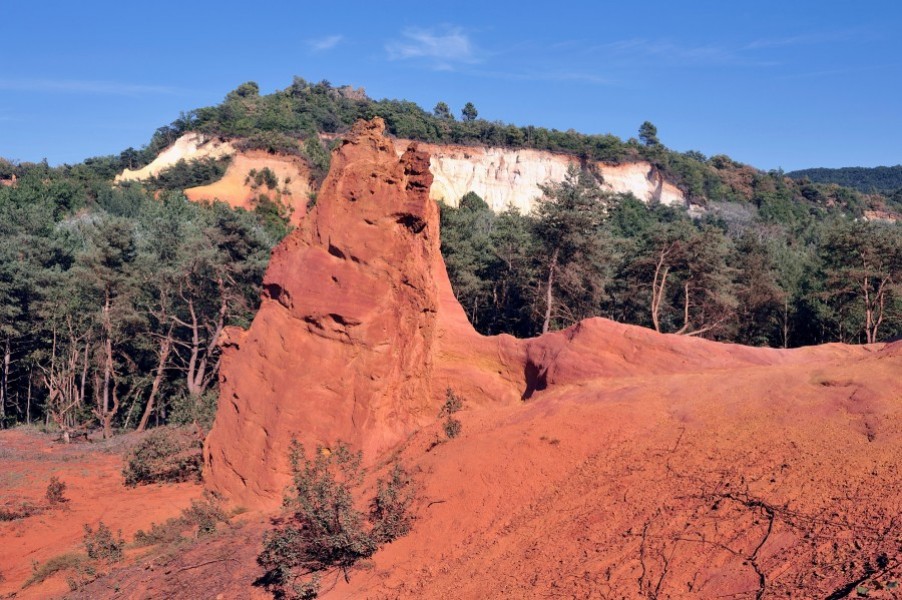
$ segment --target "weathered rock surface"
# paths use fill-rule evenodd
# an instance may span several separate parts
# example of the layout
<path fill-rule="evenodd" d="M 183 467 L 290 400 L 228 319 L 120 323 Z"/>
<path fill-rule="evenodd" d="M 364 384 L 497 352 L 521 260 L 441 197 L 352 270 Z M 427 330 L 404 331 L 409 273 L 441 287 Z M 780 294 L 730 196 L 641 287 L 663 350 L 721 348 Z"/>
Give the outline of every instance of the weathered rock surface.
<path fill-rule="evenodd" d="M 287 454 L 291 439 L 329 444 L 342 440 L 364 450 L 369 459 L 434 418 L 446 388 L 464 362 L 476 360 L 485 371 L 459 386 L 464 391 L 479 391 L 498 401 L 518 401 L 518 391 L 502 381 L 522 379 L 520 373 L 508 373 L 502 362 L 506 352 L 518 353 L 520 347 L 514 338 L 483 339 L 474 332 L 453 296 L 439 251 L 438 208 L 428 195 L 431 180 L 427 155 L 411 147 L 398 159 L 391 141 L 383 135 L 384 124 L 379 120 L 359 124 L 333 155 L 333 164 L 319 194 L 318 204 L 298 228 L 276 248 L 264 279 L 264 299 L 249 331 L 228 330 L 222 359 L 220 408 L 206 444 L 207 486 L 246 506 L 277 506 L 288 478 Z"/>

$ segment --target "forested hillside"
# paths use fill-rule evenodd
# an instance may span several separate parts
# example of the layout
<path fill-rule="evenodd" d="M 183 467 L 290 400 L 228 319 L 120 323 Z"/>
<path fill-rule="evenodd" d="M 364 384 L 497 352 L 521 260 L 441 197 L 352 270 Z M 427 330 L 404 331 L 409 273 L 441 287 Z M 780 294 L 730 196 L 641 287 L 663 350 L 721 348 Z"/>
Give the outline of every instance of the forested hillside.
<path fill-rule="evenodd" d="M 750 202 L 767 214 L 784 213 L 800 203 L 815 209 L 842 212 L 859 218 L 868 210 L 900 210 L 902 203 L 877 195 L 868 195 L 836 185 L 796 181 L 777 172 L 767 173 L 720 155 L 707 157 L 697 151 L 677 152 L 667 148 L 655 126 L 648 122 L 638 125 L 637 139 L 622 140 L 611 134 L 591 134 L 510 124 L 478 118 L 478 110 L 471 102 L 461 108 L 459 119 L 447 104 L 439 101 L 430 113 L 409 100 L 372 100 L 360 89 L 332 86 L 329 82 L 311 83 L 297 77 L 288 88 L 261 96 L 257 83 L 246 82 L 228 94 L 220 105 L 187 111 L 169 125 L 157 129 L 149 144 L 141 150 L 130 148 L 115 156 L 91 159 L 92 167 L 112 175 L 126 168 L 134 169 L 149 163 L 156 155 L 186 132 L 195 131 L 237 140 L 241 149 L 257 149 L 304 156 L 310 164 L 316 180 L 321 180 L 328 169 L 329 147 L 322 134 L 330 138 L 345 132 L 357 119 L 384 118 L 388 132 L 398 137 L 436 143 L 537 149 L 570 154 L 590 161 L 622 162 L 645 160 L 656 166 L 667 178 L 683 190 L 692 203 L 703 206 L 713 202 Z"/>
<path fill-rule="evenodd" d="M 901 198 L 862 193 L 837 185 L 793 180 L 778 172 L 763 172 L 725 157 L 666 149 L 651 122 L 642 124 L 637 141 L 483 121 L 473 105 L 465 106 L 458 120 L 443 102 L 430 113 L 407 101 L 369 99 L 360 91 L 296 79 L 287 89 L 263 96 L 253 82 L 241 85 L 219 105 L 190 111 L 156 132 L 147 147 L 56 168 L 44 164 L 0 162 L 0 424 L 43 421 L 70 431 L 93 423 L 109 432 L 174 422 L 205 421 L 216 398 L 219 335 L 225 325 L 248 323 L 256 308 L 270 249 L 289 229 L 280 207 L 260 201 L 251 212 L 188 202 L 180 190 L 221 177 L 226 165 L 218 161 L 181 163 L 142 184 L 113 185 L 112 180 L 123 169 L 144 166 L 182 134 L 191 130 L 232 139 L 240 147 L 304 156 L 318 182 L 328 172 L 330 144 L 360 118 L 383 117 L 391 134 L 427 142 L 537 148 L 608 162 L 649 160 L 684 191 L 704 216 L 692 220 L 687 212 L 604 193 L 592 168 L 574 169 L 565 182 L 548 187 L 533 214 L 493 213 L 475 193 L 466 195 L 458 208 L 442 207 L 442 247 L 455 292 L 479 331 L 530 336 L 596 315 L 670 332 L 755 345 L 792 346 L 837 341 L 860 344 L 902 336 L 902 225 L 862 220 L 867 210 L 897 211 Z"/>
<path fill-rule="evenodd" d="M 902 165 L 882 166 L 871 168 L 860 167 L 828 168 L 815 168 L 798 170 L 786 174 L 790 177 L 797 180 L 805 180 L 817 183 L 837 184 L 867 193 L 880 193 L 889 195 L 898 194 L 902 189 Z"/>
<path fill-rule="evenodd" d="M 538 209 L 529 216 L 510 211 L 496 216 L 476 195 L 467 196 L 458 208 L 442 207 L 442 250 L 458 297 L 477 329 L 485 333 L 509 332 L 524 337 L 567 326 L 594 314 L 663 331 L 754 345 L 785 347 L 832 342 L 862 343 L 890 339 L 902 334 L 902 225 L 856 221 L 840 215 L 809 212 L 804 205 L 774 216 L 747 204 L 720 204 L 695 221 L 683 210 L 644 204 L 631 197 L 601 193 L 592 177 L 574 171 L 569 180 L 546 189 Z"/>
<path fill-rule="evenodd" d="M 0 423 L 49 422 L 69 432 L 88 422 L 101 426 L 107 436 L 115 428 L 139 428 L 169 422 L 208 422 L 214 404 L 218 362 L 217 340 L 224 325 L 248 323 L 259 301 L 259 284 L 272 247 L 284 232 L 284 225 L 268 228 L 266 216 L 233 210 L 222 204 L 204 205 L 190 203 L 178 192 L 155 193 L 138 186 L 114 187 L 88 165 L 53 169 L 41 164 L 17 165 L 17 183 L 0 189 Z"/>

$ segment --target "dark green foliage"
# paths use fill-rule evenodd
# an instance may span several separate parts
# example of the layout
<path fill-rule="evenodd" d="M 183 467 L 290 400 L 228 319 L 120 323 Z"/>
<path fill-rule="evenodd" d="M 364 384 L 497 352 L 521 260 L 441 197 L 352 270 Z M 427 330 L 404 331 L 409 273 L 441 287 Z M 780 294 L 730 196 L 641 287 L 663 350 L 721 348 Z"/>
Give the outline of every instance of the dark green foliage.
<path fill-rule="evenodd" d="M 207 431 L 211 428 L 214 420 L 217 406 L 218 396 L 218 390 L 209 390 L 199 395 L 181 394 L 171 399 L 171 412 L 168 417 L 171 424 L 177 426 L 187 426 L 194 425 L 199 426 L 202 430 Z"/>
<path fill-rule="evenodd" d="M 288 135 L 274 131 L 265 131 L 252 134 L 236 142 L 236 147 L 240 150 L 263 150 L 272 154 L 281 154 L 302 156 L 301 150 L 296 139 Z"/>
<path fill-rule="evenodd" d="M 410 506 L 414 499 L 413 487 L 409 476 L 399 464 L 395 464 L 392 469 L 387 480 L 378 479 L 376 495 L 371 499 L 369 519 L 373 526 L 371 534 L 377 544 L 381 545 L 389 543 L 408 534 L 412 525 L 412 516 L 409 511 Z"/>
<path fill-rule="evenodd" d="M 568 325 L 595 313 L 611 277 L 609 269 L 614 250 L 606 231 L 602 226 L 607 218 L 607 210 L 612 201 L 611 195 L 604 193 L 591 173 L 571 166 L 565 181 L 542 188 L 543 194 L 534 210 L 533 230 L 542 252 L 536 257 L 539 271 L 543 276 L 541 303 L 543 307 L 542 332 L 548 331 L 553 326 Z"/>
<path fill-rule="evenodd" d="M 855 189 L 861 192 L 891 194 L 898 190 L 902 189 L 902 165 L 894 166 L 880 166 L 871 168 L 859 167 L 829 168 L 815 168 L 793 171 L 785 174 L 793 179 L 828 184 L 836 184 Z"/>
<path fill-rule="evenodd" d="M 157 175 L 148 179 L 145 184 L 152 189 L 175 190 L 183 190 L 188 188 L 210 184 L 222 178 L 226 171 L 230 162 L 231 158 L 208 159 L 193 160 L 189 162 L 182 159 L 172 166 L 162 171 Z"/>
<path fill-rule="evenodd" d="M 489 334 L 505 332 L 525 337 L 541 331 L 547 311 L 550 265 L 555 264 L 549 329 L 565 327 L 584 317 L 598 315 L 662 330 L 754 345 L 795 346 L 837 341 L 858 342 L 892 339 L 902 333 L 902 303 L 896 290 L 902 275 L 896 266 L 902 231 L 900 225 L 858 222 L 853 227 L 848 218 L 831 215 L 829 205 L 846 192 L 805 188 L 808 199 L 799 202 L 787 180 L 777 174 L 752 176 L 748 180 L 759 207 L 743 201 L 711 203 L 704 218 L 691 220 L 683 210 L 645 204 L 631 197 L 608 198 L 596 191 L 585 173 L 550 188 L 531 216 L 511 212 L 495 216 L 475 194 L 462 200 L 459 208 L 442 207 L 442 249 L 455 293 L 477 330 Z M 711 160 L 724 170 L 736 166 L 723 156 Z M 846 196 L 845 206 L 855 206 L 855 196 Z M 868 281 L 868 295 L 863 294 L 862 281 Z"/>
<path fill-rule="evenodd" d="M 447 103 L 441 101 L 436 104 L 433 110 L 433 115 L 437 118 L 445 120 L 453 120 L 454 118 L 453 114 L 450 109 Z"/>
<path fill-rule="evenodd" d="M 66 484 L 56 476 L 51 476 L 50 482 L 48 484 L 45 491 L 45 496 L 48 502 L 53 506 L 65 503 L 69 501 L 69 499 L 65 497 Z"/>
<path fill-rule="evenodd" d="M 17 503 L 0 507 L 0 522 L 14 521 L 27 518 L 41 512 L 40 507 L 27 501 L 22 501 Z"/>
<path fill-rule="evenodd" d="M 255 169 L 250 170 L 244 184 L 250 184 L 253 190 L 264 186 L 270 190 L 278 190 L 279 180 L 273 171 L 267 167 L 265 167 L 259 171 Z"/>
<path fill-rule="evenodd" d="M 218 347 L 213 338 L 223 325 L 247 324 L 259 300 L 259 285 L 271 247 L 288 229 L 279 217 L 232 210 L 222 204 L 200 205 L 188 202 L 181 194 L 161 191 L 156 198 L 142 185 L 111 186 L 83 168 L 17 164 L 17 186 L 0 186 L 0 364 L 8 365 L 0 371 L 0 426 L 47 418 L 60 428 L 70 431 L 97 419 L 108 436 L 116 427 L 167 423 L 173 399 L 188 396 L 194 400 L 215 388 Z M 209 414 L 210 402 L 192 402 L 200 407 Z"/>
<path fill-rule="evenodd" d="M 308 161 L 311 167 L 311 173 L 316 186 L 322 183 L 329 171 L 331 156 L 330 152 L 319 139 L 317 136 L 309 136 L 304 144 L 304 154 Z"/>
<path fill-rule="evenodd" d="M 104 561 L 108 563 L 119 562 L 122 558 L 125 544 L 120 531 L 117 537 L 101 520 L 95 532 L 88 523 L 84 525 L 84 532 L 83 543 L 89 559 Z"/>
<path fill-rule="evenodd" d="M 341 442 L 332 450 L 319 446 L 313 458 L 307 458 L 301 445 L 295 441 L 292 445 L 290 458 L 293 474 L 293 486 L 284 503 L 287 515 L 284 525 L 264 536 L 264 549 L 258 557 L 258 563 L 268 571 L 264 581 L 281 597 L 296 598 L 314 598 L 318 594 L 320 576 L 338 570 L 348 579 L 349 572 L 358 562 L 371 556 L 379 546 L 407 533 L 411 527 L 407 510 L 412 499 L 409 478 L 399 466 L 394 468 L 388 481 L 378 481 L 376 496 L 371 500 L 369 515 L 355 508 L 354 491 L 361 483 L 360 453 L 354 453 Z"/>
<path fill-rule="evenodd" d="M 462 425 L 461 420 L 448 416 L 443 423 L 443 430 L 447 437 L 447 438 L 452 439 L 456 438 L 462 430 Z"/>
<path fill-rule="evenodd" d="M 647 146 L 656 146 L 661 144 L 657 136 L 657 127 L 648 121 L 642 123 L 639 129 L 638 135 L 641 142 Z"/>
<path fill-rule="evenodd" d="M 192 500 L 191 506 L 183 511 L 182 516 L 183 522 L 195 529 L 195 537 L 202 537 L 215 532 L 219 523 L 228 523 L 228 516 L 222 508 L 219 502 L 208 493 L 203 500 Z"/>
<path fill-rule="evenodd" d="M 463 122 L 470 122 L 475 121 L 478 115 L 478 112 L 472 102 L 467 102 L 461 112 Z"/>
<path fill-rule="evenodd" d="M 160 427 L 150 432 L 127 456 L 123 472 L 126 486 L 134 486 L 160 482 L 180 482 L 194 480 L 199 480 L 202 466 L 202 458 L 201 454 L 202 440 L 195 432 L 187 428 Z"/>

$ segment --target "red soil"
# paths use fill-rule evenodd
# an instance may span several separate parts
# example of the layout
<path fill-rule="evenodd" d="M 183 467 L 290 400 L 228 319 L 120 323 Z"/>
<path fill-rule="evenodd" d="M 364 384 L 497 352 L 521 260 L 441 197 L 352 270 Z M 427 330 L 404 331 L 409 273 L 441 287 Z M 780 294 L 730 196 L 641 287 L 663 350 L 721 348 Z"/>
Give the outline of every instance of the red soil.
<path fill-rule="evenodd" d="M 67 552 L 85 552 L 82 543 L 85 523 L 95 528 L 101 520 L 115 532 L 121 531 L 126 541 L 130 541 L 136 531 L 177 515 L 202 493 L 197 484 L 157 485 L 126 488 L 123 483 L 121 450 L 130 438 L 122 437 L 109 442 L 64 445 L 54 441 L 54 436 L 26 430 L 0 431 L 0 457 L 2 464 L 0 475 L 0 504 L 12 507 L 24 500 L 43 507 L 40 513 L 24 519 L 0 523 L 0 598 L 14 592 L 16 599 L 43 599 L 61 595 L 69 590 L 64 574 L 59 574 L 40 584 L 21 589 L 22 584 L 32 575 L 34 562 L 41 563 Z M 54 475 L 66 484 L 65 495 L 70 501 L 57 508 L 50 508 L 44 496 L 50 479 Z"/>
<path fill-rule="evenodd" d="M 752 348 L 669 335 L 595 318 L 539 339 L 485 338 L 474 333 L 453 296 L 438 250 L 437 215 L 426 194 L 430 182 L 422 154 L 411 150 L 399 161 L 376 121 L 358 128 L 336 155 L 315 211 L 276 251 L 266 277 L 267 295 L 250 331 L 232 331 L 222 366 L 222 403 L 207 445 L 207 485 L 242 504 L 274 510 L 287 480 L 287 445 L 294 435 L 309 445 L 344 439 L 364 450 L 366 462 L 375 468 L 396 457 L 418 474 L 420 503 L 413 533 L 376 554 L 375 568 L 336 584 L 326 597 L 408 598 L 555 597 L 593 598 L 844 597 L 861 586 L 873 597 L 896 593 L 883 588 L 902 579 L 902 528 L 897 461 L 902 449 L 902 357 L 898 347 L 825 346 L 788 351 Z M 462 437 L 434 446 L 442 437 L 436 413 L 448 386 L 466 399 Z"/>

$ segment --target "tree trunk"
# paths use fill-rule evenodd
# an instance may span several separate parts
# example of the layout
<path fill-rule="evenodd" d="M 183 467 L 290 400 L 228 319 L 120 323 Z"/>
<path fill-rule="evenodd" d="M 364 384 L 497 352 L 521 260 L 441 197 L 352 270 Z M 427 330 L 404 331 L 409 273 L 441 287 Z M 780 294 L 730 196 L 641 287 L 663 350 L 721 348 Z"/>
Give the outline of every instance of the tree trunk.
<path fill-rule="evenodd" d="M 553 307 L 553 292 L 554 278 L 556 269 L 559 250 L 556 248 L 553 252 L 549 267 L 549 272 L 547 281 L 546 298 L 546 310 L 543 323 L 542 332 L 543 334 L 549 331 Z"/>
<path fill-rule="evenodd" d="M 161 339 L 160 344 L 158 365 L 147 404 L 139 423 L 136 431 L 140 432 L 144 430 L 153 411 L 156 397 L 163 379 L 171 350 L 173 341 L 172 336 L 172 326 L 171 326 L 165 337 Z"/>
<path fill-rule="evenodd" d="M 689 328 L 689 289 L 690 285 L 688 281 L 684 285 L 684 321 L 681 329 L 674 333 L 679 335 L 684 334 Z"/>
<path fill-rule="evenodd" d="M 32 385 L 32 372 L 30 367 L 28 378 L 28 384 L 26 400 L 26 424 L 31 425 L 31 411 Z"/>
<path fill-rule="evenodd" d="M 9 340 L 5 340 L 2 374 L 0 374 L 0 429 L 4 428 L 6 423 L 6 406 L 8 402 L 8 385 L 11 356 Z"/>

